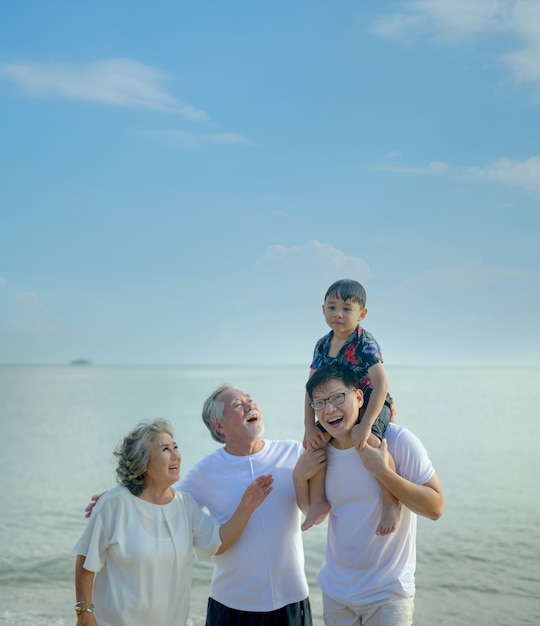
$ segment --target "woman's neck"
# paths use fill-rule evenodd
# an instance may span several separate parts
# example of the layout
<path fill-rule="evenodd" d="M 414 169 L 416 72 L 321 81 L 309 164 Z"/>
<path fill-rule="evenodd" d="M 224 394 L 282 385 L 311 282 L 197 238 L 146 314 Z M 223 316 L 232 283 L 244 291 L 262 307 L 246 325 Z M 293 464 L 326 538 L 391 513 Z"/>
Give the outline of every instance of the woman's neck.
<path fill-rule="evenodd" d="M 164 487 L 151 486 L 144 487 L 141 493 L 138 497 L 144 500 L 153 504 L 160 505 L 168 504 L 174 497 L 174 493 L 170 486 Z"/>

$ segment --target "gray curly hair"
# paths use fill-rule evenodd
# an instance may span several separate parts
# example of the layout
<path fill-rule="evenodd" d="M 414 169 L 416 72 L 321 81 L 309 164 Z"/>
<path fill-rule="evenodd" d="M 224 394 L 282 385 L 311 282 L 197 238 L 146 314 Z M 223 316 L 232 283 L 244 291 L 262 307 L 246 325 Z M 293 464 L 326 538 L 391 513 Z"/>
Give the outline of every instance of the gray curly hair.
<path fill-rule="evenodd" d="M 116 471 L 118 483 L 128 488 L 133 495 L 139 495 L 142 491 L 144 480 L 144 476 L 148 463 L 151 444 L 159 433 L 165 433 L 174 438 L 173 430 L 170 422 L 162 418 L 158 418 L 152 421 L 142 421 L 119 443 L 114 452 L 118 460 Z"/>

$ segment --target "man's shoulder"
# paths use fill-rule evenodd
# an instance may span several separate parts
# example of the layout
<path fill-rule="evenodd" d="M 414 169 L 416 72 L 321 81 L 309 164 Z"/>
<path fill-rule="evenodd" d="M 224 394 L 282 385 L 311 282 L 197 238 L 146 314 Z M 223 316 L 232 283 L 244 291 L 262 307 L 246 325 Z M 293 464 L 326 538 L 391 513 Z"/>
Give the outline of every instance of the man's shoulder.
<path fill-rule="evenodd" d="M 425 446 L 416 434 L 405 427 L 394 423 L 389 423 L 383 436 L 387 440 L 389 452 L 393 455 L 397 455 L 403 457 L 413 458 L 421 456 L 426 453 Z"/>
<path fill-rule="evenodd" d="M 426 449 L 420 438 L 406 428 L 397 424 L 391 423 L 387 428 L 384 435 L 388 443 L 388 450 L 393 457 L 396 464 L 396 469 L 397 473 L 411 481 L 420 484 L 425 484 L 434 473 L 434 469 Z"/>
<path fill-rule="evenodd" d="M 293 439 L 264 439 L 265 442 L 270 443 L 276 445 L 291 446 L 295 446 L 301 443 L 297 440 Z"/>
<path fill-rule="evenodd" d="M 217 461 L 226 457 L 227 456 L 224 450 L 223 446 L 211 452 L 202 457 L 199 461 L 197 461 L 193 467 L 199 469 L 206 466 L 211 465 L 215 465 Z"/>
<path fill-rule="evenodd" d="M 384 433 L 384 438 L 387 439 L 389 446 L 391 442 L 392 443 L 401 442 L 406 442 L 410 437 L 415 437 L 412 432 L 402 425 L 391 422 L 388 424 Z"/>
<path fill-rule="evenodd" d="M 264 440 L 266 445 L 270 448 L 285 450 L 297 450 L 298 448 L 302 448 L 301 442 L 296 440 Z"/>
<path fill-rule="evenodd" d="M 264 456 L 263 458 L 269 461 L 273 458 L 280 458 L 284 463 L 286 459 L 290 460 L 288 462 L 295 464 L 304 451 L 304 449 L 301 442 L 294 440 L 265 440 L 265 446 L 261 452 Z"/>

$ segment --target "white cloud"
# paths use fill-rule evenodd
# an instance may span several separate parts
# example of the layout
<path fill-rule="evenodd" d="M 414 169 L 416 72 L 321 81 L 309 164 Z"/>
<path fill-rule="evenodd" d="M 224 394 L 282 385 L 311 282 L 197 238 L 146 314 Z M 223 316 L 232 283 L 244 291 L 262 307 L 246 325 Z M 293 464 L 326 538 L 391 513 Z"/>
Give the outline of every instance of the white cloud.
<path fill-rule="evenodd" d="M 400 39 L 410 39 L 422 34 L 431 34 L 434 38 L 447 43 L 459 43 L 465 38 L 480 35 L 505 35 L 506 39 L 500 43 L 507 46 L 507 50 L 499 55 L 500 62 L 509 69 L 517 81 L 531 83 L 540 85 L 540 3 L 536 0 L 412 0 L 404 3 L 403 11 L 379 17 L 372 25 L 372 32 L 384 37 Z"/>
<path fill-rule="evenodd" d="M 434 161 L 422 167 L 412 167 L 392 165 L 385 165 L 375 166 L 376 170 L 399 174 L 420 175 L 436 175 L 449 174 L 461 179 L 468 179 L 492 181 L 510 185 L 516 185 L 535 192 L 540 192 L 540 156 L 535 156 L 523 161 L 519 161 L 508 158 L 500 158 L 484 167 L 473 166 L 454 167 L 442 162 Z"/>
<path fill-rule="evenodd" d="M 372 31 L 382 36 L 391 37 L 405 37 L 411 34 L 431 33 L 443 40 L 452 41 L 460 40 L 469 35 L 489 31 L 502 31 L 508 29 L 508 22 L 515 2 L 511 0 L 412 0 L 405 3 L 404 10 L 399 12 L 377 18 L 372 25 Z"/>
<path fill-rule="evenodd" d="M 85 64 L 55 63 L 43 64 L 27 62 L 5 63 L 0 65 L 0 76 L 15 83 L 31 97 L 40 98 L 60 98 L 96 102 L 118 106 L 153 109 L 178 114 L 195 121 L 205 121 L 207 117 L 204 111 L 183 103 L 166 92 L 162 86 L 169 78 L 165 73 L 131 59 L 111 59 Z"/>
<path fill-rule="evenodd" d="M 496 181 L 507 184 L 514 184 L 535 191 L 540 191 L 540 156 L 534 156 L 525 161 L 517 161 L 507 158 L 502 158 L 495 161 L 484 168 L 473 167 L 467 168 L 464 172 L 464 177 L 476 179 Z"/>
<path fill-rule="evenodd" d="M 200 149 L 209 144 L 224 144 L 249 145 L 250 143 L 245 137 L 237 133 L 227 133 L 205 132 L 200 133 L 188 131 L 174 130 L 170 131 L 141 131 L 141 134 L 153 137 L 190 149 Z"/>
<path fill-rule="evenodd" d="M 41 299 L 38 295 L 33 292 L 21 292 L 16 295 L 17 300 L 22 303 L 24 308 L 27 313 L 36 313 L 42 309 L 43 303 Z"/>
<path fill-rule="evenodd" d="M 450 168 L 446 163 L 435 161 L 433 161 L 422 167 L 409 167 L 389 165 L 377 166 L 376 170 L 387 171 L 396 173 L 413 174 L 421 175 L 428 174 L 443 174 L 448 172 Z"/>
<path fill-rule="evenodd" d="M 367 263 L 361 258 L 347 255 L 330 244 L 312 240 L 304 244 L 290 247 L 280 244 L 273 245 L 266 249 L 265 256 L 269 260 L 277 262 L 285 261 L 293 273 L 298 266 L 311 268 L 312 275 L 319 275 L 322 271 L 323 275 L 338 275 L 338 278 L 353 277 L 357 280 L 366 280 L 373 276 Z"/>
<path fill-rule="evenodd" d="M 1 276 L 0 277 L 0 286 L 3 286 L 7 284 L 7 279 L 5 277 Z"/>

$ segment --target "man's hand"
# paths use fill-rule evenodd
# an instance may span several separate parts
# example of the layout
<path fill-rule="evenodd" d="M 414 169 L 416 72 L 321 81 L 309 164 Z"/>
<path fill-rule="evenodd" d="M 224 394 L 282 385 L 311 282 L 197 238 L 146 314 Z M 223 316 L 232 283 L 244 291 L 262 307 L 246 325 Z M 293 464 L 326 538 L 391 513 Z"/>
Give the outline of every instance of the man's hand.
<path fill-rule="evenodd" d="M 320 469 L 326 467 L 327 463 L 326 455 L 324 449 L 320 449 L 316 450 L 306 450 L 297 462 L 293 472 L 294 476 L 299 480 L 303 481 L 307 481 L 313 477 Z"/>
<path fill-rule="evenodd" d="M 360 451 L 361 458 L 366 469 L 376 477 L 380 476 L 390 469 L 389 460 L 389 456 L 387 448 L 387 440 L 383 439 L 379 448 L 375 448 L 367 445 Z"/>
<path fill-rule="evenodd" d="M 103 493 L 97 495 L 93 495 L 91 498 L 91 502 L 89 503 L 85 509 L 85 517 L 88 518 L 90 517 L 93 509 L 97 503 L 99 499 L 105 492 L 101 492 Z"/>
<path fill-rule="evenodd" d="M 357 449 L 362 450 L 366 447 L 369 438 L 371 434 L 371 430 L 370 425 L 366 423 L 360 422 L 360 424 L 356 424 L 351 431 L 351 436 L 354 444 Z"/>

